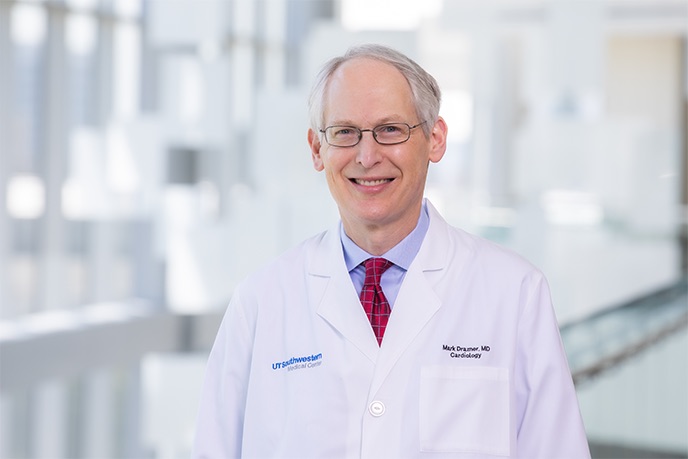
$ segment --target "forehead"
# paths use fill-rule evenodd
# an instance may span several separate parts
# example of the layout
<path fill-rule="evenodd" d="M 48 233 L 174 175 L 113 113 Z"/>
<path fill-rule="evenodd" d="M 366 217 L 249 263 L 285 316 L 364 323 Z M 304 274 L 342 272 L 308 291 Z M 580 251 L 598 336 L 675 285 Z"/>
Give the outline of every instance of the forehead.
<path fill-rule="evenodd" d="M 399 70 L 390 64 L 369 58 L 357 58 L 344 63 L 333 73 L 325 92 L 324 105 L 324 115 L 327 122 L 356 122 L 407 121 L 415 113 L 411 88 L 407 80 Z"/>

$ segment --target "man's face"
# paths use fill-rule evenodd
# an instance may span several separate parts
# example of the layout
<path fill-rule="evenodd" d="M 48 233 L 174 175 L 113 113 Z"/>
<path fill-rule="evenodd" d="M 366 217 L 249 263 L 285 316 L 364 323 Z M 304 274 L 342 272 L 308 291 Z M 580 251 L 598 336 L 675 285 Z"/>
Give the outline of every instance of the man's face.
<path fill-rule="evenodd" d="M 446 141 L 446 125 L 440 117 L 433 127 L 430 137 L 426 137 L 421 126 L 412 130 L 409 141 L 395 145 L 380 145 L 374 139 L 371 132 L 364 132 L 361 141 L 353 147 L 330 146 L 322 135 L 310 130 L 308 136 L 315 170 L 325 171 L 330 191 L 337 204 L 347 234 L 385 230 L 408 233 L 417 225 L 429 162 L 438 162 L 444 154 Z M 365 129 L 371 129 L 382 124 L 399 122 L 413 126 L 428 120 L 418 119 L 413 102 L 410 86 L 402 74 L 391 65 L 371 59 L 360 58 L 349 61 L 341 66 L 331 77 L 325 96 L 324 126 L 345 125 Z"/>

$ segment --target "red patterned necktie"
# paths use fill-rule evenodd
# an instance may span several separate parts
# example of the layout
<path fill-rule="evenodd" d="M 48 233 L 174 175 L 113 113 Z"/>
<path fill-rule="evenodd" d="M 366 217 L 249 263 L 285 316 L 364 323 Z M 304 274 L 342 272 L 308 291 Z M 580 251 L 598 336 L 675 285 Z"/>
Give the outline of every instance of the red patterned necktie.
<path fill-rule="evenodd" d="M 370 258 L 365 261 L 365 281 L 360 296 L 360 300 L 369 319 L 379 345 L 381 345 L 390 312 L 390 305 L 383 292 L 380 285 L 381 276 L 393 263 L 383 258 Z"/>

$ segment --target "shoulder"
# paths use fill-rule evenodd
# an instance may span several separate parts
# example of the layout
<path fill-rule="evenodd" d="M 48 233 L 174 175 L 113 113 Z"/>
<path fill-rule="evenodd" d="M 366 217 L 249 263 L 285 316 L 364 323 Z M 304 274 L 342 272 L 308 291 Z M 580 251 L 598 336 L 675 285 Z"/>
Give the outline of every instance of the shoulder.
<path fill-rule="evenodd" d="M 488 239 L 467 232 L 457 228 L 452 227 L 452 231 L 459 237 L 468 241 L 475 248 L 475 260 L 494 269 L 502 268 L 524 272 L 539 272 L 539 269 L 523 256 L 513 250 Z"/>
<path fill-rule="evenodd" d="M 317 234 L 305 240 L 300 243 L 268 261 L 244 278 L 237 287 L 237 291 L 248 290 L 256 291 L 265 288 L 266 285 L 278 286 L 285 285 L 294 285 L 295 280 L 304 276 L 311 258 L 320 250 L 324 240 L 333 230 L 328 230 Z"/>
<path fill-rule="evenodd" d="M 543 307 L 551 308 L 551 302 L 548 281 L 541 270 L 521 255 L 512 250 L 497 243 L 455 227 L 448 225 L 446 227 L 449 243 L 447 267 L 448 278 L 453 280 L 456 285 L 469 285 L 485 297 L 495 298 L 496 304 L 512 304 L 517 306 L 516 310 L 522 313 L 528 309 L 539 312 Z"/>
<path fill-rule="evenodd" d="M 436 247 L 434 253 L 446 253 L 448 266 L 454 265 L 460 260 L 468 265 L 467 268 L 476 271 L 482 271 L 497 278 L 509 277 L 514 278 L 522 278 L 526 276 L 542 277 L 541 271 L 527 259 L 513 250 L 480 236 L 473 234 L 449 224 L 436 211 L 431 226 L 433 232 L 428 235 L 435 240 L 431 245 L 440 243 L 443 247 Z"/>

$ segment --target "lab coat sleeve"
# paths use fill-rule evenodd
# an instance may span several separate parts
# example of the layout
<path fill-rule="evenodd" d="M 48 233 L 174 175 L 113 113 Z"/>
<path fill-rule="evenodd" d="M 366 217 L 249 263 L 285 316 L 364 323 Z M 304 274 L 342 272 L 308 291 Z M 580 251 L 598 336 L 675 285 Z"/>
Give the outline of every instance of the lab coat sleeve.
<path fill-rule="evenodd" d="M 541 273 L 535 271 L 524 286 L 525 302 L 519 324 L 517 350 L 519 363 L 516 371 L 518 412 L 521 417 L 517 435 L 518 458 L 546 458 L 551 459 L 568 458 L 583 459 L 591 457 L 579 409 L 575 391 L 551 301 L 549 286 Z"/>
<path fill-rule="evenodd" d="M 209 356 L 201 398 L 192 453 L 193 459 L 232 458 L 241 457 L 243 425 L 251 360 L 252 333 L 249 318 L 241 298 L 241 291 L 237 289 L 228 307 Z"/>

